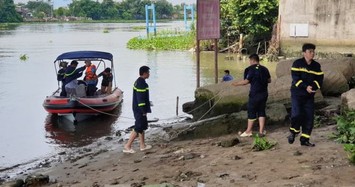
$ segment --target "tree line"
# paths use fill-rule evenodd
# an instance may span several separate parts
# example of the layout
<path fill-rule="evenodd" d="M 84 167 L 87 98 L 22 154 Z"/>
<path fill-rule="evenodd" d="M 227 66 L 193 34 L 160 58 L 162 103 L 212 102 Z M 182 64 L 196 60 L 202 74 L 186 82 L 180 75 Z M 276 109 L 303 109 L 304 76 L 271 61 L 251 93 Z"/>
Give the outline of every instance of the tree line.
<path fill-rule="evenodd" d="M 21 15 L 16 12 L 14 2 L 13 0 L 0 0 L 0 23 L 13 23 L 22 22 L 23 19 L 22 19 Z"/>
<path fill-rule="evenodd" d="M 155 14 L 157 19 L 183 18 L 183 12 L 184 4 L 174 6 L 166 0 L 124 0 L 120 2 L 116 2 L 112 0 L 104 0 L 101 2 L 94 0 L 74 0 L 66 7 L 60 7 L 54 10 L 52 6 L 52 0 L 46 1 L 30 1 L 26 3 L 20 3 L 16 6 L 29 10 L 32 17 L 41 19 L 45 17 L 49 17 L 60 18 L 65 16 L 82 17 L 94 20 L 138 20 L 145 19 L 145 5 L 150 5 L 154 3 L 155 7 Z M 0 15 L 9 15 L 7 16 L 0 16 L 0 22 L 18 22 L 22 21 L 21 17 L 16 12 L 13 0 L 0 0 Z M 21 16 L 26 17 L 27 16 L 23 15 Z"/>

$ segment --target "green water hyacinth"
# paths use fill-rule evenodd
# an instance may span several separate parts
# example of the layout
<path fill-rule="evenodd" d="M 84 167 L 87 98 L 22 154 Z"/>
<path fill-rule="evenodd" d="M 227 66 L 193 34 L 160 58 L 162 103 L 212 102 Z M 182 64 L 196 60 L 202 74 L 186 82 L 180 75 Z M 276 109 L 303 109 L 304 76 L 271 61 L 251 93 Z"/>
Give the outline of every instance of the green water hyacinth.
<path fill-rule="evenodd" d="M 169 34 L 165 32 L 166 33 L 158 33 L 157 36 L 153 36 L 153 35 L 148 38 L 146 37 L 137 37 L 130 39 L 128 43 L 127 44 L 127 48 L 131 49 L 135 49 L 156 50 L 186 50 L 190 49 L 194 47 L 195 38 L 194 34 L 190 33 L 177 33 L 179 34 L 171 33 Z"/>
<path fill-rule="evenodd" d="M 27 61 L 29 57 L 25 54 L 21 54 L 23 55 L 20 55 L 20 60 L 23 61 Z"/>

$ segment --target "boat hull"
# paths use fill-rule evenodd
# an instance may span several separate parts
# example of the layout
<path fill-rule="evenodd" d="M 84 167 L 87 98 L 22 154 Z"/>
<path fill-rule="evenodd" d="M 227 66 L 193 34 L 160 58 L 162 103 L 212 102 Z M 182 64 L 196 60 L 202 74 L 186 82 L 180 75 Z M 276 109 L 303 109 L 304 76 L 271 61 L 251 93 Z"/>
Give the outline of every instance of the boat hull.
<path fill-rule="evenodd" d="M 103 95 L 95 97 L 80 97 L 76 98 L 60 97 L 53 95 L 46 98 L 43 103 L 43 106 L 46 111 L 53 114 L 69 114 L 73 113 L 92 114 L 98 114 L 113 111 L 122 101 L 123 93 L 120 89 L 116 88 L 111 94 L 107 95 Z"/>

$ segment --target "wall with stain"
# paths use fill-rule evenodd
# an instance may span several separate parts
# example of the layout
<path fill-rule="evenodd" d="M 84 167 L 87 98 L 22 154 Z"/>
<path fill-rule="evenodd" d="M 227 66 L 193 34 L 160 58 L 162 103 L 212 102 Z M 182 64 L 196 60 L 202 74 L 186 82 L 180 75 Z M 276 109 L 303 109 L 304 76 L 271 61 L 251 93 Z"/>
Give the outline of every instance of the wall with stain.
<path fill-rule="evenodd" d="M 280 37 L 281 53 L 287 54 L 301 51 L 301 45 L 306 42 L 311 42 L 317 44 L 317 52 L 324 53 L 338 53 L 342 54 L 347 53 L 355 53 L 355 0 L 280 0 L 279 9 Z M 290 36 L 291 29 L 290 24 L 308 24 L 308 36 Z"/>

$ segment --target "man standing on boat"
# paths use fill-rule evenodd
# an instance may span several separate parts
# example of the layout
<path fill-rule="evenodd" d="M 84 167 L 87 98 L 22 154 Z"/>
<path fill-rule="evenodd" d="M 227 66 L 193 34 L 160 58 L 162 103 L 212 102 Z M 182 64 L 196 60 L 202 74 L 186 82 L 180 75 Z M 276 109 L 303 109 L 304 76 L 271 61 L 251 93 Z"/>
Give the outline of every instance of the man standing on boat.
<path fill-rule="evenodd" d="M 78 61 L 74 60 L 69 64 L 71 65 L 67 67 L 65 71 L 64 80 L 65 88 L 67 95 L 68 96 L 72 95 L 76 95 L 76 88 L 78 85 L 77 77 L 78 78 L 80 78 L 82 76 L 84 69 L 85 71 L 86 66 L 85 66 L 78 68 L 77 69 Z"/>
<path fill-rule="evenodd" d="M 96 69 L 97 69 L 95 65 L 90 62 L 92 61 L 86 59 L 85 64 L 87 68 L 86 69 L 84 81 L 87 83 L 87 96 L 93 96 L 95 93 L 97 88 L 96 87 L 98 80 L 98 78 L 96 74 Z"/>
<path fill-rule="evenodd" d="M 151 147 L 153 146 L 145 144 L 145 136 L 144 131 L 148 128 L 147 113 L 151 113 L 151 107 L 149 97 L 149 89 L 148 85 L 145 80 L 149 78 L 150 74 L 150 68 L 147 66 L 142 66 L 139 70 L 140 77 L 135 81 L 133 88 L 133 97 L 132 106 L 135 119 L 135 123 L 134 128 L 131 133 L 128 141 L 125 145 L 123 151 L 125 153 L 135 153 L 131 146 L 135 138 L 139 137 L 140 145 L 140 150 L 143 151 L 153 148 Z"/>
<path fill-rule="evenodd" d="M 57 74 L 57 80 L 61 82 L 62 83 L 60 96 L 64 96 L 65 98 L 66 94 L 65 87 L 65 82 L 64 78 L 66 69 L 68 64 L 68 62 L 62 61 L 59 65 L 60 69 Z"/>

